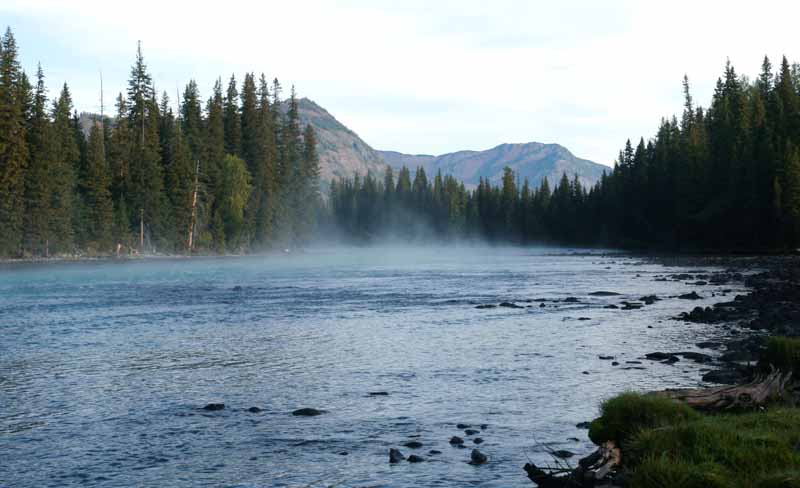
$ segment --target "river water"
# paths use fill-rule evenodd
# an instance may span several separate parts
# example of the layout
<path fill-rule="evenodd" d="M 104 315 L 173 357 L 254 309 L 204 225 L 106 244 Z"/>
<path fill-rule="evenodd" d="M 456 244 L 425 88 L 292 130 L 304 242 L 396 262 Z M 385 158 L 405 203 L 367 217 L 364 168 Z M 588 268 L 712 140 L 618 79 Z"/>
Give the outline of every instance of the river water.
<path fill-rule="evenodd" d="M 722 287 L 654 280 L 663 274 L 694 270 L 663 266 L 620 255 L 549 249 L 509 249 L 455 246 L 418 248 L 342 248 L 268 257 L 159 259 L 125 262 L 4 265 L 0 268 L 0 487 L 134 486 L 141 487 L 295 487 L 462 486 L 529 487 L 521 467 L 529 458 L 540 465 L 551 459 L 545 449 L 567 449 L 581 456 L 594 448 L 576 424 L 594 417 L 600 400 L 626 389 L 642 390 L 700 384 L 702 366 L 685 360 L 670 366 L 643 360 L 642 366 L 629 363 L 652 351 L 699 351 L 694 343 L 716 337 L 721 329 L 669 320 L 680 312 L 721 299 Z M 654 293 L 664 299 L 638 310 L 607 309 L 603 307 Z M 388 464 L 390 447 L 423 456 L 428 462 Z M 491 462 L 481 466 L 467 465 L 475 436 Z M 327 411 L 316 417 L 294 417 L 291 412 L 306 406 Z M 691 302 L 670 297 L 696 289 L 705 299 Z M 475 306 L 505 301 L 525 307 L 479 309 Z M 457 422 L 485 428 L 479 434 L 466 437 Z M 201 408 L 211 402 L 224 402 L 226 409 L 210 413 Z M 453 434 L 466 438 L 464 450 L 447 443 Z M 419 450 L 402 446 L 413 439 L 424 444 Z M 595 291 L 612 291 L 622 295 L 592 296 Z M 619 366 L 598 356 L 614 356 Z"/>

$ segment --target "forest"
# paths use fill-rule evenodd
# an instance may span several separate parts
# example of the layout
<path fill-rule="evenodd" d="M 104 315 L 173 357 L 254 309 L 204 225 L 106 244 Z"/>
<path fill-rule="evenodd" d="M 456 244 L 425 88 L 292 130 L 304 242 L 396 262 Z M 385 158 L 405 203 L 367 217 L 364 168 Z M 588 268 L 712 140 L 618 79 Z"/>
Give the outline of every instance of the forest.
<path fill-rule="evenodd" d="M 32 81 L 20 66 L 15 38 L 9 28 L 0 41 L 0 257 L 96 256 L 124 253 L 203 254 L 245 253 L 301 245 L 335 230 L 345 241 L 365 243 L 388 237 L 410 240 L 463 239 L 522 244 L 541 243 L 687 251 L 750 251 L 795 249 L 800 245 L 800 66 L 783 59 L 776 70 L 765 56 L 759 76 L 751 80 L 726 63 L 708 109 L 694 105 L 687 76 L 682 82 L 685 101 L 681 117 L 663 118 L 654 137 L 625 145 L 614 164 L 595 187 L 585 188 L 575 175 L 563 175 L 560 181 L 531 184 L 507 168 L 499 186 L 484 180 L 474 189 L 446 174 L 426 175 L 424 168 L 393 170 L 331 181 L 329 194 L 320 195 L 319 164 L 314 130 L 300 123 L 294 87 L 284 101 L 280 82 L 246 73 L 240 86 L 232 75 L 225 89 L 220 78 L 205 102 L 195 81 L 188 82 L 174 112 L 167 93 L 158 96 L 139 46 L 126 89 L 115 98 L 115 114 L 90 116 L 88 127 L 74 109 L 66 82 L 50 101 L 41 66 Z"/>
<path fill-rule="evenodd" d="M 139 45 L 126 90 L 115 98 L 116 114 L 90 116 L 87 128 L 74 108 L 66 82 L 53 100 L 49 100 L 41 65 L 32 81 L 20 67 L 17 43 L 10 27 L 0 41 L 0 257 L 94 256 L 118 253 L 240 253 L 304 241 L 313 234 L 319 205 L 319 165 L 313 128 L 301 128 L 294 89 L 287 100 L 281 100 L 281 84 L 247 72 L 240 87 L 232 75 L 225 91 L 219 78 L 210 97 L 203 103 L 197 84 L 190 80 L 180 98 L 178 113 L 173 113 L 168 94 L 157 95 Z"/>
<path fill-rule="evenodd" d="M 565 174 L 553 187 L 546 179 L 534 188 L 528 181 L 521 182 L 508 167 L 499 186 L 483 180 L 473 191 L 446 175 L 436 174 L 432 181 L 421 167 L 413 175 L 404 167 L 396 177 L 390 169 L 382 180 L 374 174 L 335 182 L 331 189 L 332 217 L 348 236 L 364 240 L 387 235 L 409 238 L 467 238 L 503 242 L 609 246 L 677 251 L 750 251 L 794 249 L 800 245 L 800 65 L 783 60 L 776 72 L 765 56 L 760 75 L 752 81 L 738 74 L 728 61 L 718 81 L 708 110 L 694 104 L 687 76 L 683 81 L 685 102 L 681 116 L 662 119 L 655 137 L 633 144 L 628 140 L 615 163 L 594 188 L 584 188 L 575 176 Z"/>

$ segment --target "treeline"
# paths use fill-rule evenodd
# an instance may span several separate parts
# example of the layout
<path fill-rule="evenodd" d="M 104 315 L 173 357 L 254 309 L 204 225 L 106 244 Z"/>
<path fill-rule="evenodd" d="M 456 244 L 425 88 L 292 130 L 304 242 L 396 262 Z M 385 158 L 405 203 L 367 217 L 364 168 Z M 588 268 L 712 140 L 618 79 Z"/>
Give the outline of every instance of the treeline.
<path fill-rule="evenodd" d="M 314 130 L 309 126 L 301 128 L 294 88 L 287 101 L 281 99 L 281 83 L 247 73 L 240 88 L 232 75 L 225 91 L 219 79 L 204 106 L 197 84 L 190 80 L 181 97 L 178 114 L 173 112 L 166 92 L 159 99 L 139 47 L 125 93 L 117 96 L 115 117 L 92 117 L 87 130 L 74 110 L 68 86 L 64 84 L 55 100 L 49 101 L 43 71 L 40 66 L 32 83 L 20 66 L 15 38 L 9 28 L 0 41 L 0 255 L 9 257 L 72 254 L 100 255 L 115 252 L 241 252 L 307 240 L 314 231 L 319 205 L 319 169 Z"/>
<path fill-rule="evenodd" d="M 694 106 L 688 79 L 684 78 L 685 107 L 680 118 L 663 119 L 656 136 L 635 146 L 628 141 L 614 166 L 594 188 L 583 188 L 577 179 L 564 175 L 552 190 L 547 179 L 534 189 L 527 180 L 520 184 L 511 169 L 506 169 L 501 185 L 495 186 L 483 179 L 477 188 L 470 191 L 450 177 L 438 174 L 431 184 L 422 168 L 417 170 L 412 184 L 408 168 L 401 171 L 396 181 L 390 171 L 382 181 L 373 176 L 336 181 L 332 186 L 331 208 L 334 221 L 358 240 L 391 233 L 399 237 L 464 237 L 523 243 L 539 242 L 657 248 L 675 250 L 768 250 L 800 247 L 800 66 L 784 59 L 775 74 L 769 59 L 764 58 L 761 74 L 754 81 L 738 75 L 729 62 L 717 84 L 709 109 Z"/>

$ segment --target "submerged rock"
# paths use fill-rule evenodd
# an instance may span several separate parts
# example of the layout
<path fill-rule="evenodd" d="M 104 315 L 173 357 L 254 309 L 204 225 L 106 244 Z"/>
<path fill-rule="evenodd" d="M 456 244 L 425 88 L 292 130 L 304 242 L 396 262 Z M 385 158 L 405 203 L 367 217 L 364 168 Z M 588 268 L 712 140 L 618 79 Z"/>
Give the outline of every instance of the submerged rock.
<path fill-rule="evenodd" d="M 620 293 L 608 291 L 595 291 L 597 292 L 592 292 L 588 294 L 591 296 L 597 296 L 602 297 L 613 296 L 617 296 L 621 295 Z"/>
<path fill-rule="evenodd" d="M 469 424 L 462 423 L 458 423 L 456 426 L 457 429 L 462 430 L 467 429 L 473 427 Z"/>
<path fill-rule="evenodd" d="M 369 392 L 369 396 L 388 396 L 389 394 L 388 392 L 384 391 L 377 391 L 375 392 Z"/>
<path fill-rule="evenodd" d="M 568 297 L 563 300 L 566 303 L 578 303 L 579 301 L 580 300 L 576 297 Z"/>
<path fill-rule="evenodd" d="M 488 462 L 488 457 L 477 449 L 473 449 L 471 453 L 470 460 L 469 464 L 476 465 L 480 465 L 484 464 Z"/>
<path fill-rule="evenodd" d="M 572 457 L 575 455 L 573 452 L 566 450 L 557 450 L 552 452 L 552 455 L 558 458 L 563 459 L 567 459 Z"/>
<path fill-rule="evenodd" d="M 524 308 L 524 307 L 511 302 L 503 302 L 499 304 L 500 307 L 517 309 L 521 309 Z"/>
<path fill-rule="evenodd" d="M 410 441 L 403 444 L 406 447 L 413 449 L 417 449 L 422 447 L 423 445 L 421 442 L 417 441 Z"/>
<path fill-rule="evenodd" d="M 462 445 L 464 444 L 464 440 L 461 438 L 457 436 L 453 436 L 449 441 L 450 444 L 453 445 Z"/>
<path fill-rule="evenodd" d="M 442 453 L 441 451 L 437 450 L 432 450 L 428 451 L 428 454 L 433 455 L 438 455 Z"/>
<path fill-rule="evenodd" d="M 474 308 L 479 309 L 492 309 L 497 307 L 496 305 L 492 304 L 480 304 L 482 305 L 478 305 Z"/>
<path fill-rule="evenodd" d="M 258 413 L 262 412 L 262 409 L 258 407 L 250 407 L 248 410 L 248 412 L 253 413 Z"/>
<path fill-rule="evenodd" d="M 408 457 L 408 462 L 412 463 L 416 463 L 423 462 L 426 460 L 423 457 L 416 455 L 413 454 Z"/>
<path fill-rule="evenodd" d="M 473 439 L 473 442 L 476 444 L 480 444 L 484 442 L 484 441 L 481 437 L 477 437 Z"/>
<path fill-rule="evenodd" d="M 679 299 L 691 300 L 695 300 L 702 299 L 702 297 L 694 291 L 690 292 L 692 293 L 683 294 L 678 296 Z"/>
<path fill-rule="evenodd" d="M 313 408 L 302 408 L 292 412 L 292 415 L 297 416 L 317 416 L 327 412 L 326 411 Z"/>
<path fill-rule="evenodd" d="M 389 452 L 389 462 L 393 464 L 398 463 L 406 459 L 404 455 L 397 449 L 393 448 L 391 448 Z"/>
<path fill-rule="evenodd" d="M 211 403 L 204 406 L 202 410 L 211 411 L 220 411 L 225 409 L 225 407 L 224 403 Z"/>
<path fill-rule="evenodd" d="M 464 433 L 468 436 L 474 435 L 479 433 L 479 431 L 474 429 L 466 429 Z"/>

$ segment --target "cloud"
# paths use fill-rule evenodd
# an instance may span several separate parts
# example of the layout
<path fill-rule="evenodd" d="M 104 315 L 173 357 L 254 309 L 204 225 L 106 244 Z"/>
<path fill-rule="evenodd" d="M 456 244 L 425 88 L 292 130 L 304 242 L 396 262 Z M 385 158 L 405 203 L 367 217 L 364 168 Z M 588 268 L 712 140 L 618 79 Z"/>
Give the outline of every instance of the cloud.
<path fill-rule="evenodd" d="M 215 78 L 252 70 L 297 86 L 300 94 L 314 99 L 375 147 L 415 153 L 440 153 L 462 149 L 484 149 L 506 141 L 538 141 L 563 143 L 577 155 L 610 164 L 625 139 L 653 135 L 660 117 L 681 110 L 681 77 L 687 72 L 693 81 L 696 101 L 706 104 L 727 56 L 742 73 L 756 74 L 764 53 L 778 60 L 785 50 L 796 48 L 794 23 L 800 15 L 796 2 L 784 2 L 757 9 L 742 2 L 693 2 L 573 1 L 553 3 L 518 1 L 391 1 L 197 2 L 139 2 L 133 11 L 128 4 L 93 1 L 5 1 L 0 11 L 17 32 L 27 69 L 40 58 L 51 83 L 69 80 L 79 108 L 97 109 L 98 73 L 102 68 L 109 92 L 123 90 L 137 40 L 142 39 L 146 58 L 160 89 L 172 94 L 194 77 L 207 95 Z"/>

